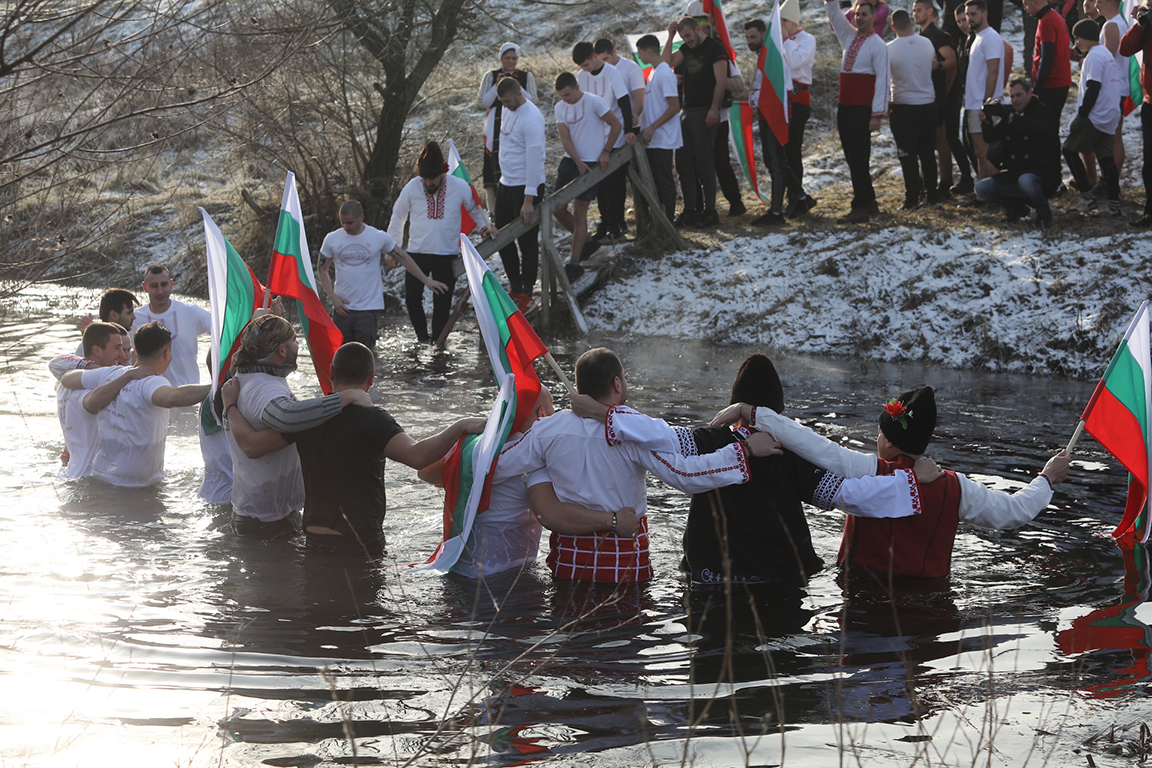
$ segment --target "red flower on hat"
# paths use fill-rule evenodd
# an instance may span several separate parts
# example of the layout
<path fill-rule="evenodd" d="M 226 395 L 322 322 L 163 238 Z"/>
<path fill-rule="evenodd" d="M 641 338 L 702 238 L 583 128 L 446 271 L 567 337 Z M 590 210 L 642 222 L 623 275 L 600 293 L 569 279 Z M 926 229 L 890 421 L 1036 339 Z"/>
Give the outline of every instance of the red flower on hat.
<path fill-rule="evenodd" d="M 905 416 L 908 410 L 905 404 L 893 397 L 884 407 L 885 412 L 895 421 L 900 424 L 903 429 L 907 429 L 908 425 Z"/>

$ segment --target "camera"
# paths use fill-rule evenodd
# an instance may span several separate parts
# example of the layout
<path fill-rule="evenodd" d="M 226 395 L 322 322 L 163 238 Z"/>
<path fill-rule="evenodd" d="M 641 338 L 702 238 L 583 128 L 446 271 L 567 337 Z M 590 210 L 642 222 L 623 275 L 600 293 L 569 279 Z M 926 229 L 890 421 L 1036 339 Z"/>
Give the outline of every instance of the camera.
<path fill-rule="evenodd" d="M 1142 8 L 1137 17 L 1137 21 L 1142 27 L 1148 28 L 1151 23 L 1152 25 L 1152 8 Z"/>
<path fill-rule="evenodd" d="M 1007 114 L 1008 108 L 1003 104 L 995 101 L 991 101 L 985 104 L 984 104 L 982 108 L 986 116 L 991 117 L 1003 117 Z"/>
<path fill-rule="evenodd" d="M 852 0 L 840 0 L 840 8 L 844 9 L 848 9 L 853 7 L 854 1 Z"/>

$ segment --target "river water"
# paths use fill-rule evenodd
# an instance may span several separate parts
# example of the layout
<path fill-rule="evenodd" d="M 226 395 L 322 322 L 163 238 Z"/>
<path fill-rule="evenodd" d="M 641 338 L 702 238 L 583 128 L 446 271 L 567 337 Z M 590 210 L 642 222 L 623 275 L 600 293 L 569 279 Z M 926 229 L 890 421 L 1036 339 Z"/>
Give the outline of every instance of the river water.
<path fill-rule="evenodd" d="M 403 574 L 403 565 L 425 559 L 439 540 L 440 495 L 404 467 L 389 463 L 386 567 L 372 569 L 353 559 L 305 555 L 301 542 L 251 543 L 232 536 L 225 511 L 195 498 L 202 471 L 193 411 L 174 414 L 166 451 L 167 479 L 155 488 L 124 491 L 93 480 L 65 483 L 54 478 L 62 445 L 47 360 L 75 348 L 79 335 L 62 318 L 95 305 L 93 292 L 45 286 L 26 291 L 0 310 L 0 441 L 7 445 L 0 486 L 0 766 L 289 766 L 362 764 L 749 765 L 1084 765 L 1084 755 L 1127 748 L 1134 730 L 1118 731 L 1115 743 L 1080 744 L 1102 728 L 1142 721 L 1150 672 L 1144 550 L 1122 552 L 1107 536 L 1123 508 L 1125 476 L 1090 439 L 1050 510 L 1018 533 L 962 529 L 948 585 L 893 596 L 844 591 L 832 566 L 817 574 L 802 595 L 733 595 L 732 621 L 726 621 L 722 593 L 687 594 L 676 572 L 689 498 L 650 479 L 649 494 L 655 580 L 620 592 L 553 584 L 541 562 L 519 575 L 479 585 L 465 580 Z M 790 415 L 872 448 L 879 405 L 899 391 L 926 382 L 935 385 L 942 415 L 930 454 L 941 464 L 1007 489 L 1021 486 L 1066 442 L 1093 385 L 1089 382 L 777 355 Z M 490 368 L 467 321 L 441 353 L 417 345 L 396 317 L 379 345 L 381 369 L 374 394 L 417 439 L 461 416 L 486 413 L 494 394 Z M 628 369 L 631 405 L 679 424 L 700 423 L 725 404 L 732 376 L 750 348 L 595 337 L 551 340 L 554 355 L 567 370 L 588 345 L 613 345 Z M 834 563 L 843 516 L 809 509 L 817 553 Z M 291 383 L 299 395 L 318 391 L 304 355 Z"/>

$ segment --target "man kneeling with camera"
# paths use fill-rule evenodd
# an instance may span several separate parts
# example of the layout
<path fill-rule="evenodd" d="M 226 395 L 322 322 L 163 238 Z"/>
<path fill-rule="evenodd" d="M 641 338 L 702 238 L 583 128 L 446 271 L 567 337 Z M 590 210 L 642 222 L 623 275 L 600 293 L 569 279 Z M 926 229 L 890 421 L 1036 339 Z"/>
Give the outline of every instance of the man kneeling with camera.
<path fill-rule="evenodd" d="M 990 101 L 983 106 L 981 125 L 988 145 L 988 159 L 1001 171 L 978 182 L 975 189 L 978 196 L 1005 209 L 1007 221 L 1016 221 L 1025 215 L 1029 207 L 1035 211 L 1035 225 L 1043 231 L 1053 220 L 1048 198 L 1054 195 L 1061 182 L 1060 143 L 1057 123 L 1050 109 L 1033 95 L 1031 83 L 1022 77 L 1011 81 L 1009 93 L 1011 106 Z"/>

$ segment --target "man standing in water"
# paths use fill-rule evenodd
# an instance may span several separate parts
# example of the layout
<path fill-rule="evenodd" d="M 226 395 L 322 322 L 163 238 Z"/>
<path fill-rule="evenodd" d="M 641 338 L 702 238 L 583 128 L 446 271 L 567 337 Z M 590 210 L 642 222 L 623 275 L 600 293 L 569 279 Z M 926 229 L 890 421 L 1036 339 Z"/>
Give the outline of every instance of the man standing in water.
<path fill-rule="evenodd" d="M 896 520 L 879 520 L 848 517 L 837 562 L 849 570 L 860 570 L 886 581 L 890 577 L 940 578 L 949 574 L 953 542 L 961 520 L 981 527 L 1003 529 L 1020 527 L 1038 515 L 1051 502 L 1054 486 L 1067 478 L 1071 460 L 1062 452 L 1051 458 L 1036 478 L 1024 488 L 1011 495 L 990 488 L 947 469 L 939 480 L 920 486 L 923 514 Z M 890 474 L 897 469 L 909 469 L 925 452 L 936 425 L 937 411 L 932 388 L 923 386 L 905 392 L 885 404 L 879 416 L 878 457 L 842 447 L 766 407 L 737 403 L 721 412 L 712 423 L 733 423 L 741 419 L 757 430 L 769 432 L 787 448 L 812 463 L 847 478 Z"/>
<path fill-rule="evenodd" d="M 135 379 L 124 382 L 118 394 L 99 411 L 97 418 L 99 435 L 97 452 L 93 462 L 93 474 L 113 485 L 131 487 L 148 486 L 160 481 L 164 475 L 164 454 L 169 408 L 194 406 L 207 395 L 211 385 L 190 384 L 172 387 L 164 376 L 173 360 L 171 331 L 159 323 L 153 322 L 137 328 L 135 341 L 139 364 Z M 122 367 L 107 367 L 93 370 L 71 371 L 64 375 L 61 385 L 74 389 L 94 390 L 84 397 L 84 406 L 90 413 L 96 409 L 98 388 L 126 375 Z"/>
<path fill-rule="evenodd" d="M 321 247 L 317 278 L 332 303 L 332 319 L 343 335 L 344 342 L 357 341 L 373 348 L 378 337 L 377 313 L 385 308 L 381 259 L 387 257 L 392 267 L 394 256 L 417 281 L 432 290 L 434 294 L 447 293 L 449 288 L 443 283 L 429 278 L 403 249 L 386 233 L 365 224 L 363 208 L 357 200 L 347 200 L 340 208 L 339 216 L 341 227 L 326 236 Z M 336 282 L 333 286 L 330 269 L 334 263 L 336 268 Z"/>
<path fill-rule="evenodd" d="M 482 432 L 486 418 L 463 418 L 435 436 L 417 442 L 407 435 L 386 410 L 371 403 L 367 393 L 374 381 L 375 363 L 373 353 L 364 345 L 354 342 L 343 345 L 334 355 L 331 372 L 334 397 L 355 392 L 356 403 L 318 426 L 290 433 L 254 429 L 245 419 L 230 422 L 232 435 L 249 458 L 289 451 L 299 457 L 305 494 L 303 523 L 309 549 L 336 554 L 363 553 L 372 558 L 382 557 L 385 545 L 383 523 L 386 510 L 385 475 L 386 459 L 393 459 L 416 469 L 432 464 L 464 434 Z M 243 399 L 251 382 L 226 385 L 223 395 L 226 409 L 234 407 L 237 397 Z"/>
<path fill-rule="evenodd" d="M 175 283 L 167 267 L 161 264 L 153 264 L 146 267 L 143 287 L 149 298 L 149 303 L 135 310 L 133 323 L 130 329 L 133 337 L 138 329 L 150 323 L 159 323 L 171 332 L 172 360 L 164 377 L 175 386 L 199 383 L 199 368 L 198 335 L 211 333 L 211 316 L 208 310 L 170 298 Z"/>

